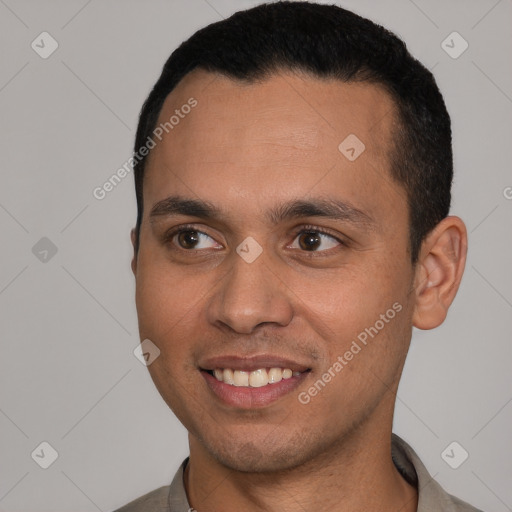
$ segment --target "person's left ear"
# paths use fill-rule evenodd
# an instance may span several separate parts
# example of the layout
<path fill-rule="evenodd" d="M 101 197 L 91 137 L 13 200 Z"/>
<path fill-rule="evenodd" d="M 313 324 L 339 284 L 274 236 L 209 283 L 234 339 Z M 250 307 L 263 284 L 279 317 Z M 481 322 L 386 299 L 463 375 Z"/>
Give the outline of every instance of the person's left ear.
<path fill-rule="evenodd" d="M 462 278 L 466 261 L 467 247 L 467 233 L 465 225 L 459 217 L 450 216 L 442 219 L 423 241 L 416 267 L 414 284 L 416 297 L 413 318 L 413 325 L 420 329 L 432 329 L 438 326 L 445 320 L 448 309 L 456 295 Z"/>

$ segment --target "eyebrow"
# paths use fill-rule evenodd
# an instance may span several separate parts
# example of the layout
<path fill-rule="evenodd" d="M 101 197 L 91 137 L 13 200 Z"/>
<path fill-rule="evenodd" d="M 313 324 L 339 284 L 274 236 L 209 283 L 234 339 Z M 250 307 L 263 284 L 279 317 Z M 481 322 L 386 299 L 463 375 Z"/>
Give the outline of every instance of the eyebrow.
<path fill-rule="evenodd" d="M 327 198 L 315 198 L 311 200 L 294 199 L 270 209 L 266 213 L 267 220 L 274 224 L 289 220 L 305 217 L 319 217 L 346 222 L 369 229 L 374 229 L 376 225 L 375 221 L 370 215 L 346 202 L 337 199 Z M 181 215 L 185 216 L 196 217 L 207 220 L 222 220 L 225 216 L 220 208 L 207 201 L 186 198 L 178 195 L 173 195 L 156 203 L 152 208 L 150 214 L 150 221 L 162 216 L 169 217 Z"/>

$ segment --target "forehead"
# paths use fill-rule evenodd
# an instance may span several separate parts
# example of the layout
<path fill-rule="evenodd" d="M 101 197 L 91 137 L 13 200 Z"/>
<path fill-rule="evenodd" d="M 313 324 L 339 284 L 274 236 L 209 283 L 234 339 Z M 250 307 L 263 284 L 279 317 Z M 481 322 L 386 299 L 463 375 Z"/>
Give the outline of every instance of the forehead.
<path fill-rule="evenodd" d="M 254 83 L 246 83 L 196 69 L 184 78 L 166 99 L 156 126 L 167 123 L 168 129 L 151 153 L 146 169 L 144 196 L 152 204 L 174 193 L 230 204 L 234 197 L 263 201 L 281 196 L 300 197 L 317 191 L 323 195 L 337 190 L 349 200 L 364 196 L 394 194 L 401 192 L 389 173 L 389 154 L 392 143 L 391 133 L 395 118 L 393 101 L 380 86 L 367 83 L 344 83 L 334 79 L 320 79 L 295 72 L 283 72 Z M 197 102 L 193 109 L 183 107 L 193 101 Z M 172 116 L 172 129 L 168 123 Z"/>
<path fill-rule="evenodd" d="M 345 83 L 335 79 L 321 79 L 301 72 L 283 71 L 260 81 L 248 83 L 200 70 L 195 70 L 187 75 L 167 97 L 159 116 L 158 124 L 164 123 L 192 97 L 198 100 L 198 107 L 187 116 L 187 125 L 191 130 L 173 128 L 171 137 L 165 141 L 175 140 L 177 145 L 188 141 L 192 144 L 201 143 L 215 153 L 217 136 L 239 142 L 247 135 L 254 142 L 295 142 L 298 148 L 320 150 L 337 142 L 345 135 L 353 133 L 366 142 L 367 148 L 370 152 L 382 150 L 389 142 L 389 132 L 394 120 L 394 103 L 381 86 L 366 82 Z M 215 123 L 215 131 L 211 134 L 212 123 Z"/>

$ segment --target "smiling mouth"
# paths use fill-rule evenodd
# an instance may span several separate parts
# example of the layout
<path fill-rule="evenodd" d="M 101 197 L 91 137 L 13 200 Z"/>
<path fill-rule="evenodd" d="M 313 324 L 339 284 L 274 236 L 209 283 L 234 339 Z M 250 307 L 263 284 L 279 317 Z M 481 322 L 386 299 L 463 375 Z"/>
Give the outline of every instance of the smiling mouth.
<path fill-rule="evenodd" d="M 299 376 L 310 371 L 310 369 L 303 371 L 293 371 L 289 368 L 272 367 L 270 368 L 262 368 L 254 370 L 235 370 L 228 368 L 217 368 L 213 370 L 204 370 L 209 374 L 216 378 L 217 381 L 236 387 L 244 387 L 257 388 L 272 385 L 291 378 Z"/>

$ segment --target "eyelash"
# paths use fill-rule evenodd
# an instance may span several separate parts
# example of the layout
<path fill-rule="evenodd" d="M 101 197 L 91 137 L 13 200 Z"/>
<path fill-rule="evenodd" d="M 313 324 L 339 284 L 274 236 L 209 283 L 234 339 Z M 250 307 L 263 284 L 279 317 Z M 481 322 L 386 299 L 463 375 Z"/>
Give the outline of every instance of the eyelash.
<path fill-rule="evenodd" d="M 305 225 L 300 227 L 300 229 L 294 231 L 293 240 L 300 234 L 311 232 L 328 236 L 338 242 L 343 247 L 347 246 L 346 242 L 327 230 L 313 225 Z M 205 235 L 213 239 L 212 237 L 192 224 L 186 224 L 170 231 L 164 235 L 164 243 L 172 243 L 173 238 L 182 233 L 192 231 Z M 329 256 L 332 251 L 336 251 L 340 249 L 337 247 L 321 251 L 300 251 L 306 254 L 317 254 L 324 257 L 326 252 Z M 204 252 L 204 249 L 185 249 L 175 245 L 175 248 L 190 254 Z"/>

